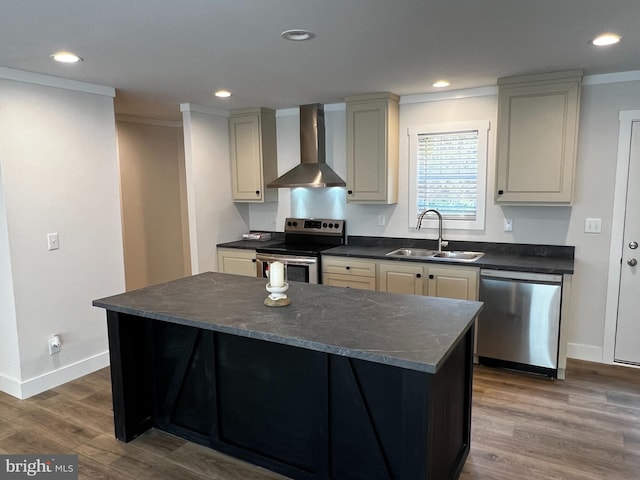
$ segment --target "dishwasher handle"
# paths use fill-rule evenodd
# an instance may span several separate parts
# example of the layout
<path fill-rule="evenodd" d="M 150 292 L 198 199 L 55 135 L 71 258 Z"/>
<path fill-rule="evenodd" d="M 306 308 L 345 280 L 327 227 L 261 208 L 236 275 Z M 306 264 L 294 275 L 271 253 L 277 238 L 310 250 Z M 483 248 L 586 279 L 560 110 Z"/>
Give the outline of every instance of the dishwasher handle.
<path fill-rule="evenodd" d="M 480 278 L 489 278 L 521 281 L 537 283 L 541 283 L 562 284 L 562 274 L 549 274 L 529 272 L 499 270 L 485 269 L 480 269 Z"/>

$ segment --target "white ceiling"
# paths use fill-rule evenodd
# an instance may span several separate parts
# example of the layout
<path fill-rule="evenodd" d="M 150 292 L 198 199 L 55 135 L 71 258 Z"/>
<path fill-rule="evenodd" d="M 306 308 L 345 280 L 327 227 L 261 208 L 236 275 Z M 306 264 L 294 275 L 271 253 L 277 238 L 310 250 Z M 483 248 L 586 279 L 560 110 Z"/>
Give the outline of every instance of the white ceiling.
<path fill-rule="evenodd" d="M 497 77 L 581 68 L 588 74 L 640 70 L 640 0 L 27 0 L 2 0 L 0 19 L 0 66 L 47 74 L 117 88 L 116 110 L 120 113 L 170 119 L 180 118 L 179 103 L 191 103 L 225 109 L 253 106 L 287 109 L 301 104 L 342 102 L 345 96 L 386 90 L 401 95 L 433 92 L 432 82 L 445 77 L 452 82 L 450 89 L 495 85 Z M 598 49 L 589 44 L 589 39 L 608 30 L 624 36 L 619 45 Z M 55 64 L 48 56 L 58 50 L 72 50 L 86 60 L 76 65 Z M 291 42 L 280 38 L 281 31 L 299 27 L 315 33 L 315 38 L 306 42 Z M 211 93 L 218 88 L 231 89 L 234 95 L 228 100 L 215 99 Z"/>

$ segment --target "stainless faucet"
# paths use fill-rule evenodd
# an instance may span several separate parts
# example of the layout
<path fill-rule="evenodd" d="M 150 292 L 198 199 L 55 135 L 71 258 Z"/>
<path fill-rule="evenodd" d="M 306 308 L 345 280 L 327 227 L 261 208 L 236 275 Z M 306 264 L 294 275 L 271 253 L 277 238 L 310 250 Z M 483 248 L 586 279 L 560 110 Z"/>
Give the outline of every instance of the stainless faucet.
<path fill-rule="evenodd" d="M 425 215 L 429 213 L 435 213 L 438 217 L 439 226 L 438 229 L 438 251 L 441 252 L 443 245 L 445 248 L 448 244 L 448 242 L 444 241 L 442 237 L 443 227 L 443 218 L 440 212 L 434 209 L 426 209 L 419 214 L 416 227 L 416 230 L 420 230 L 422 221 Z"/>

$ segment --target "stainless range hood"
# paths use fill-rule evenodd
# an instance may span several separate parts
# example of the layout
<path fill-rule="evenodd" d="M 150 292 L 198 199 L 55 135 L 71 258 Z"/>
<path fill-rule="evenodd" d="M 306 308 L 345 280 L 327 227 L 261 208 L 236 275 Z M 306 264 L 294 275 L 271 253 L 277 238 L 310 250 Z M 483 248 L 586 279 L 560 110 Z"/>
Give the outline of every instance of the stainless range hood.
<path fill-rule="evenodd" d="M 300 137 L 301 163 L 266 186 L 270 188 L 319 187 L 346 186 L 346 182 L 325 163 L 325 139 L 324 108 L 321 104 L 300 105 Z"/>

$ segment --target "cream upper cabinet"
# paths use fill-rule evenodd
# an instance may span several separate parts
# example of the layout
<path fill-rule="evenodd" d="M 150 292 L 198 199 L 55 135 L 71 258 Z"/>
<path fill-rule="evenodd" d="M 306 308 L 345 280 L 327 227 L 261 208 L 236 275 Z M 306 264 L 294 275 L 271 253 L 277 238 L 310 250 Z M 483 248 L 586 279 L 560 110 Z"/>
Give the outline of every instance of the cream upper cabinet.
<path fill-rule="evenodd" d="M 428 267 L 426 295 L 438 297 L 443 297 L 464 300 L 478 300 L 478 277 L 479 273 L 478 268 L 473 267 L 455 266 L 430 266 Z"/>
<path fill-rule="evenodd" d="M 389 93 L 381 93 L 346 97 L 347 123 L 347 201 L 353 203 L 368 203 L 391 204 L 398 202 L 399 121 L 399 96 Z"/>
<path fill-rule="evenodd" d="M 419 263 L 399 262 L 383 262 L 378 264 L 378 290 L 392 293 L 422 295 L 424 290 L 424 269 L 423 265 Z"/>
<path fill-rule="evenodd" d="M 254 277 L 257 277 L 256 250 L 235 249 L 231 248 L 227 249 L 223 248 L 218 248 L 218 270 L 223 273 Z"/>
<path fill-rule="evenodd" d="M 499 79 L 496 182 L 495 201 L 500 204 L 570 205 L 572 201 L 576 158 L 582 70 L 505 78 Z"/>
<path fill-rule="evenodd" d="M 322 284 L 368 290 L 376 290 L 376 261 L 359 258 L 351 258 L 322 256 Z"/>
<path fill-rule="evenodd" d="M 229 123 L 230 129 L 230 151 L 232 167 L 232 190 L 233 200 L 239 202 L 266 202 L 277 201 L 278 196 L 277 189 L 267 189 L 266 186 L 277 177 L 277 159 L 275 111 L 264 108 L 245 108 L 231 111 Z"/>

